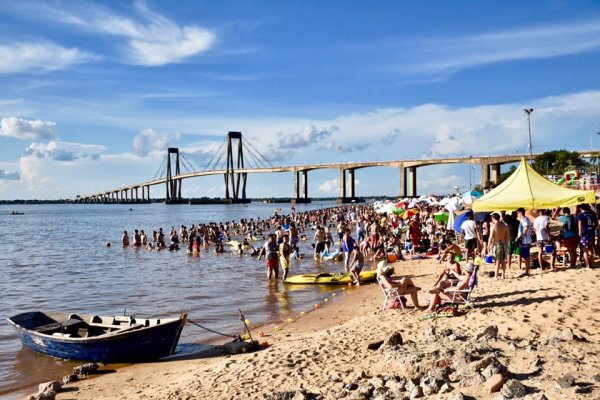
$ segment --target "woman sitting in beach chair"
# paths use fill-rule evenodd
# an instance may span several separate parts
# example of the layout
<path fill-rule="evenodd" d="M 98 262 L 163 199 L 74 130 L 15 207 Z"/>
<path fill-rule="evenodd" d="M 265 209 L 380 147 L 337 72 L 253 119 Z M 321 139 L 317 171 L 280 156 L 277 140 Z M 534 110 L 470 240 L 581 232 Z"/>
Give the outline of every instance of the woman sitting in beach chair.
<path fill-rule="evenodd" d="M 450 269 L 450 271 L 445 270 L 430 291 L 432 293 L 432 297 L 429 306 L 425 312 L 433 312 L 436 306 L 442 302 L 442 300 L 448 301 L 452 301 L 452 296 L 448 295 L 457 291 L 463 290 L 468 288 L 472 275 L 475 269 L 475 265 L 472 263 L 468 263 L 462 268 L 462 272 L 457 273 L 456 269 Z"/>
<path fill-rule="evenodd" d="M 390 276 L 393 272 L 393 267 L 384 261 L 382 261 L 378 264 L 377 273 L 377 279 L 380 286 L 384 293 L 385 297 L 383 309 L 388 308 L 386 307 L 404 309 L 404 305 L 402 296 L 406 295 L 410 295 L 413 303 L 416 308 L 420 308 L 417 293 L 421 288 L 415 286 L 411 278 L 405 277 L 394 279 Z"/>

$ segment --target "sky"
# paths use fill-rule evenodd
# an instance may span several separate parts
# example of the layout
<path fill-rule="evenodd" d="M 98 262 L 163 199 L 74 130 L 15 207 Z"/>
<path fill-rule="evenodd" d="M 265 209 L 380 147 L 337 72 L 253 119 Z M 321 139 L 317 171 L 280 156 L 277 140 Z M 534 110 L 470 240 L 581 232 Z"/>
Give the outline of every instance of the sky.
<path fill-rule="evenodd" d="M 600 0 L 478 1 L 225 1 L 17 1 L 0 0 L 0 199 L 65 199 L 148 181 L 162 174 L 167 147 L 178 147 L 187 162 L 183 171 L 204 170 L 224 143 L 228 131 L 241 131 L 244 139 L 274 166 L 504 154 L 528 153 L 528 120 L 523 108 L 531 108 L 531 133 L 534 153 L 557 149 L 588 150 L 600 147 Z M 467 164 L 430 166 L 418 169 L 418 194 L 447 193 L 455 186 L 467 190 L 481 179 L 480 169 Z M 369 168 L 356 171 L 356 195 L 399 195 L 399 170 L 392 168 Z M 291 173 L 249 175 L 247 197 L 289 197 L 294 193 Z M 224 197 L 222 175 L 183 180 L 183 197 Z M 309 197 L 339 196 L 338 170 L 317 170 L 308 174 Z M 153 186 L 151 197 L 164 197 L 164 187 Z"/>

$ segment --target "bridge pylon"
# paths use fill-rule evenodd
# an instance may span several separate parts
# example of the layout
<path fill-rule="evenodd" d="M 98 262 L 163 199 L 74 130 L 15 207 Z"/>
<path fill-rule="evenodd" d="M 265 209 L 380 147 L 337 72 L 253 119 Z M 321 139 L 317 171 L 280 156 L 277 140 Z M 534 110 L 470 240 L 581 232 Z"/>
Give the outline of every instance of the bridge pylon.
<path fill-rule="evenodd" d="M 169 204 L 178 203 L 182 203 L 181 190 L 181 179 L 173 179 L 173 176 L 180 176 L 180 166 L 179 149 L 175 148 L 169 147 L 167 157 L 166 193 L 165 203 Z M 172 154 L 174 155 L 172 159 Z"/>
<path fill-rule="evenodd" d="M 235 173 L 236 169 L 244 169 L 244 161 L 242 137 L 242 132 L 228 132 L 227 155 L 226 172 L 224 176 L 225 184 L 225 199 L 229 200 L 233 203 L 245 203 L 250 201 L 246 197 L 246 187 L 247 173 Z M 234 140 L 237 140 L 237 150 L 235 160 L 234 159 Z"/>

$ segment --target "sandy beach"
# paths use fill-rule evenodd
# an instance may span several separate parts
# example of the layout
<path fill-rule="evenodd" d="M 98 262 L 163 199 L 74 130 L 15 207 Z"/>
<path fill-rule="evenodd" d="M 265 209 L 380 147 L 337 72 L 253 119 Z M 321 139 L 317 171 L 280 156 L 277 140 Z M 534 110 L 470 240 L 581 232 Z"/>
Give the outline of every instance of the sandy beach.
<path fill-rule="evenodd" d="M 410 398 L 411 391 L 394 393 L 388 388 L 379 391 L 378 386 L 393 378 L 401 382 L 410 375 L 401 364 L 390 361 L 407 352 L 434 346 L 443 346 L 424 356 L 442 359 L 445 351 L 475 342 L 478 332 L 492 325 L 498 326 L 497 338 L 484 339 L 487 350 L 504 369 L 502 374 L 523 384 L 529 398 L 568 399 L 600 397 L 598 342 L 600 338 L 600 298 L 595 288 L 600 274 L 600 269 L 569 269 L 552 272 L 533 271 L 533 277 L 519 278 L 515 269 L 509 272 L 508 280 L 495 280 L 486 273 L 493 268 L 489 264 L 480 272 L 480 283 L 475 292 L 476 307 L 452 318 L 423 319 L 423 311 L 414 309 L 410 303 L 407 311 L 381 310 L 383 297 L 379 287 L 373 284 L 341 291 L 321 308 L 263 339 L 271 343 L 268 348 L 254 353 L 226 356 L 217 353 L 194 359 L 134 365 L 65 386 L 57 399 L 204 399 L 275 398 L 313 398 L 321 394 L 325 398 Z M 412 276 L 416 284 L 424 288 L 419 295 L 420 304 L 426 304 L 427 292 L 441 266 L 432 259 L 395 263 L 396 274 Z M 464 380 L 450 369 L 449 382 L 451 392 L 431 395 L 426 398 L 454 398 L 459 393 L 479 399 L 498 398 L 498 393 L 490 394 L 483 384 L 484 377 Z M 405 345 L 393 347 L 387 343 L 377 350 L 368 350 L 368 344 L 388 339 L 395 331 L 401 334 Z M 561 388 L 557 381 L 568 373 L 575 379 L 569 387 Z M 473 353 L 482 350 L 478 346 L 473 347 Z"/>

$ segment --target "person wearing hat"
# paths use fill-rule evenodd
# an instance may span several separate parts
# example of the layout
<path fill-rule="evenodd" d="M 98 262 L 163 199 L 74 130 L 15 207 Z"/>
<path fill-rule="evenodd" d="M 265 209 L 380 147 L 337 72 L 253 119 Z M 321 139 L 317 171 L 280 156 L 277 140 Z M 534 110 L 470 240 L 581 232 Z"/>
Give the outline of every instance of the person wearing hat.
<path fill-rule="evenodd" d="M 417 292 L 421 290 L 421 288 L 414 285 L 413 280 L 409 277 L 403 277 L 396 279 L 392 279 L 391 276 L 393 272 L 393 265 L 382 259 L 377 265 L 377 273 L 378 281 L 382 287 L 390 289 L 389 288 L 395 287 L 398 289 L 398 293 L 402 296 L 406 295 L 410 295 L 413 303 L 416 308 L 420 308 Z"/>
<path fill-rule="evenodd" d="M 453 290 L 462 290 L 468 287 L 471 277 L 475 269 L 475 265 L 471 262 L 465 265 L 462 269 L 462 274 L 457 274 L 454 270 L 447 274 L 447 278 L 441 281 L 432 289 L 430 291 L 432 295 L 429 306 L 426 310 L 426 312 L 433 312 L 436 306 L 441 303 L 443 299 L 447 301 L 451 301 L 451 298 L 444 292 L 450 289 Z M 454 279 L 458 279 L 458 281 L 453 281 L 449 275 L 453 275 Z"/>

